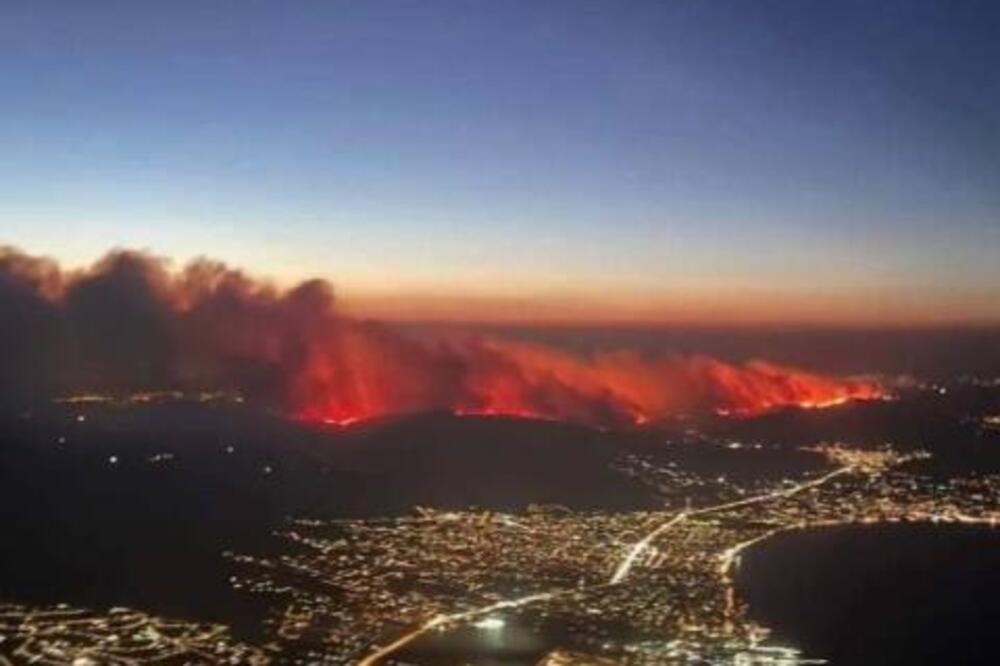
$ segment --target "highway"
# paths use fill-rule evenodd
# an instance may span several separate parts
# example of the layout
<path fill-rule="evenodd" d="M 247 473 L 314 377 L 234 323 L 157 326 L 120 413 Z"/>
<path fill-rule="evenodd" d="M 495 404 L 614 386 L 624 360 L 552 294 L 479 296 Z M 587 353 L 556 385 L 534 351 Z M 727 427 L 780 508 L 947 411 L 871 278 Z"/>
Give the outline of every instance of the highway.
<path fill-rule="evenodd" d="M 788 497 L 822 485 L 837 477 L 856 470 L 855 465 L 847 465 L 817 478 L 780 490 L 743 499 L 676 513 L 629 547 L 608 583 L 591 587 L 595 589 L 617 585 L 626 580 L 638 558 L 653 542 L 678 524 L 688 519 Z M 356 666 L 376 666 L 386 658 L 400 650 L 428 632 L 443 626 L 466 621 L 498 611 L 521 607 L 538 602 L 550 600 L 560 595 L 581 590 L 575 589 L 538 593 L 514 599 L 501 601 L 485 606 L 458 613 L 437 615 L 386 645 L 379 648 L 358 662 Z M 726 572 L 736 554 L 752 542 L 747 542 L 722 554 L 724 565 L 719 571 Z"/>
<path fill-rule="evenodd" d="M 674 515 L 631 546 L 620 564 L 614 572 L 609 582 L 613 585 L 621 583 L 626 579 L 639 556 L 654 541 L 664 533 L 687 519 L 706 515 L 789 497 L 822 485 L 838 476 L 854 471 L 855 466 L 844 466 L 818 478 L 798 484 L 788 488 L 752 497 L 697 509 L 683 511 Z"/>
<path fill-rule="evenodd" d="M 551 599 L 559 593 L 555 592 L 532 594 L 512 600 L 503 600 L 490 605 L 451 615 L 437 615 L 391 643 L 385 646 L 358 662 L 357 666 L 376 666 L 381 660 L 409 644 L 424 634 L 438 627 L 454 623 L 463 622 L 501 610 L 516 608 L 540 601 Z"/>

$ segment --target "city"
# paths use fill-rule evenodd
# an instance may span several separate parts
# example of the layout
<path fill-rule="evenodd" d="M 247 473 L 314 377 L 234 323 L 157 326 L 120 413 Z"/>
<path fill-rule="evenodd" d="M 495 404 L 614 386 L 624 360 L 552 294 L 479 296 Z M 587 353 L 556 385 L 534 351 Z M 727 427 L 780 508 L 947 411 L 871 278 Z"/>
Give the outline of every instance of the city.
<path fill-rule="evenodd" d="M 796 0 L 210 1 L 0 0 L 0 666 L 997 666 L 1000 580 L 1000 3 L 986 0 Z"/>
<path fill-rule="evenodd" d="M 560 626 L 572 644 L 573 655 L 560 656 L 561 663 L 673 664 L 692 664 L 721 659 L 734 664 L 811 663 L 797 660 L 795 649 L 766 643 L 767 628 L 747 622 L 731 576 L 746 548 L 782 532 L 834 525 L 903 522 L 950 522 L 994 526 L 1000 517 L 1000 477 L 958 478 L 944 485 L 906 470 L 908 466 L 930 457 L 926 452 L 899 454 L 888 448 L 866 451 L 836 445 L 812 447 L 808 452 L 825 458 L 832 470 L 819 476 L 756 487 L 743 487 L 716 481 L 698 496 L 687 496 L 686 503 L 654 512 L 581 514 L 556 507 L 537 507 L 525 513 L 420 510 L 414 515 L 391 520 L 331 522 L 296 520 L 280 535 L 290 547 L 278 557 L 262 558 L 229 553 L 245 572 L 233 580 L 237 586 L 282 600 L 285 610 L 274 626 L 280 641 L 337 645 L 335 651 L 304 652 L 300 663 L 356 663 L 368 666 L 407 662 L 407 648 L 427 634 L 445 632 L 470 625 L 487 634 L 514 620 L 542 627 Z M 633 457 L 621 462 L 623 471 L 655 485 L 659 471 L 669 480 L 678 474 Z"/>

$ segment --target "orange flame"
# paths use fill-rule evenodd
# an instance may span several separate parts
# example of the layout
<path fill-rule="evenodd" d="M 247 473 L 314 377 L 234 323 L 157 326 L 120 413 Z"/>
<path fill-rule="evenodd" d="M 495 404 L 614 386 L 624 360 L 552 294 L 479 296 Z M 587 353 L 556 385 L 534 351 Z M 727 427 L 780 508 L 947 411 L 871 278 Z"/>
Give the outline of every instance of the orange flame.
<path fill-rule="evenodd" d="M 378 416 L 409 411 L 446 409 L 461 415 L 500 415 L 570 421 L 600 425 L 639 425 L 684 414 L 707 412 L 733 416 L 749 416 L 784 407 L 820 408 L 884 396 L 880 387 L 874 381 L 833 378 L 761 361 L 735 365 L 702 356 L 649 358 L 624 350 L 579 357 L 539 345 L 488 339 L 479 339 L 425 346 L 402 340 L 395 341 L 409 348 L 406 362 L 395 364 L 386 350 L 369 347 L 370 341 L 361 336 L 351 343 L 351 353 L 332 359 L 327 351 L 319 351 L 306 368 L 299 390 L 293 392 L 296 413 L 300 418 L 343 425 Z"/>
<path fill-rule="evenodd" d="M 0 247 L 0 320 L 7 324 L 0 347 L 0 368 L 14 369 L 0 376 L 0 399 L 29 401 L 38 393 L 129 392 L 157 390 L 236 391 L 252 399 L 278 405 L 301 419 L 342 424 L 387 414 L 444 409 L 463 414 L 497 414 L 563 420 L 602 425 L 645 423 L 684 414 L 711 413 L 749 415 L 786 406 L 821 407 L 882 395 L 877 383 L 828 377 L 761 361 L 732 364 L 706 357 L 647 356 L 626 349 L 579 356 L 536 344 L 482 338 L 417 340 L 380 325 L 344 317 L 335 310 L 332 287 L 323 280 L 310 280 L 285 290 L 213 261 L 198 260 L 175 272 L 166 261 L 140 252 L 113 251 L 89 268 L 65 272 L 54 262 Z"/>

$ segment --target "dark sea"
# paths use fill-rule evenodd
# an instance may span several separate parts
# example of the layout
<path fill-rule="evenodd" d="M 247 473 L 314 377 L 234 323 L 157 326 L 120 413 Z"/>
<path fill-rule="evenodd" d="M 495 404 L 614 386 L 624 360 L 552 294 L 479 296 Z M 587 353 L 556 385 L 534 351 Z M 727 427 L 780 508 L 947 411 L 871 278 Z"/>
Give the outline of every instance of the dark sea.
<path fill-rule="evenodd" d="M 826 528 L 788 533 L 764 542 L 744 553 L 737 577 L 738 592 L 748 602 L 751 619 L 772 628 L 774 642 L 802 649 L 804 657 L 827 659 L 833 666 L 944 666 L 1000 664 L 996 629 L 1000 620 L 1000 529 L 952 525 L 894 524 L 890 525 Z M 424 665 L 457 666 L 473 659 L 484 666 L 529 666 L 562 642 L 559 631 L 539 631 L 512 617 L 503 628 L 484 629 L 471 626 L 422 638 L 402 655 L 409 662 Z"/>
<path fill-rule="evenodd" d="M 826 658 L 834 666 L 893 665 L 963 665 L 1000 663 L 998 627 L 1000 622 L 1000 529 L 953 525 L 897 524 L 881 526 L 839 527 L 788 533 L 764 542 L 744 553 L 737 578 L 738 592 L 748 601 L 751 618 L 773 629 L 775 640 L 802 649 L 808 657 Z"/>

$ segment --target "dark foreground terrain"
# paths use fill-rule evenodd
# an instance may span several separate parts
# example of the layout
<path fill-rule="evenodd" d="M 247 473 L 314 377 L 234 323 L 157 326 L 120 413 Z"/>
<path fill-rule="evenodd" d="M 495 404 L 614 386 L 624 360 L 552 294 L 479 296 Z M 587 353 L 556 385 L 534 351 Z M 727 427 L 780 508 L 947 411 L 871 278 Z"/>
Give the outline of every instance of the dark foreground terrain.
<path fill-rule="evenodd" d="M 309 647 L 287 651 L 306 662 L 322 653 L 323 641 L 306 637 L 273 644 L 280 609 L 274 596 L 248 593 L 247 586 L 233 585 L 240 567 L 222 553 L 251 553 L 263 559 L 292 552 L 274 538 L 294 520 L 357 520 L 412 515 L 415 508 L 464 511 L 470 507 L 516 517 L 536 505 L 555 506 L 569 516 L 609 516 L 724 501 L 729 488 L 753 488 L 821 474 L 826 463 L 798 447 L 839 440 L 864 449 L 890 443 L 900 451 L 929 450 L 934 458 L 907 463 L 912 472 L 943 485 L 958 477 L 984 477 L 1000 471 L 1000 437 L 990 418 L 1000 411 L 997 389 L 965 383 L 907 393 L 902 400 L 811 412 L 792 411 L 749 420 L 670 424 L 646 431 L 608 432 L 549 422 L 430 413 L 336 429 L 293 422 L 237 403 L 61 404 L 0 418 L 0 515 L 5 536 L 0 558 L 0 602 L 40 608 L 60 604 L 97 610 L 123 606 L 156 615 L 229 626 L 232 640 L 271 647 L 253 655 L 281 663 L 285 649 L 299 640 Z M 884 664 L 994 663 L 991 632 L 997 618 L 992 600 L 1000 594 L 1000 532 L 972 528 L 896 524 L 883 526 L 822 528 L 783 534 L 753 547 L 743 556 L 738 577 L 738 593 L 749 602 L 749 617 L 775 630 L 775 639 L 841 665 Z M 502 633 L 485 634 L 471 623 L 446 634 L 422 636 L 400 654 L 420 663 L 531 663 L 561 647 L 580 644 L 581 626 L 538 616 L 522 622 L 513 617 Z M 669 472 L 651 482 L 634 471 L 655 468 Z"/>

